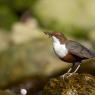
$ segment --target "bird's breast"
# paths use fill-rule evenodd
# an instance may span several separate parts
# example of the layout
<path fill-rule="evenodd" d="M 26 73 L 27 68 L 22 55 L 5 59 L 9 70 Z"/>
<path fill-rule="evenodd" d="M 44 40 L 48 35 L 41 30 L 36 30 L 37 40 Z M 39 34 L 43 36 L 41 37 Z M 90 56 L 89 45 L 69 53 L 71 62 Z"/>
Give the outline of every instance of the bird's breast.
<path fill-rule="evenodd" d="M 67 49 L 65 44 L 55 43 L 53 43 L 54 50 L 57 55 L 61 58 L 62 58 L 68 54 L 68 49 Z"/>

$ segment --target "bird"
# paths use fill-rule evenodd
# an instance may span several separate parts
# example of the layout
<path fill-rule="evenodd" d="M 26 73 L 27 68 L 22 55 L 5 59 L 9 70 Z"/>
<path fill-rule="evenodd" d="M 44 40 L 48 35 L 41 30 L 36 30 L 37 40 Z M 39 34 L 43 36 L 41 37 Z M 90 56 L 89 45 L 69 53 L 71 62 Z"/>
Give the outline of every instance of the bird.
<path fill-rule="evenodd" d="M 51 36 L 53 44 L 53 48 L 55 53 L 59 58 L 60 59 L 63 61 L 70 63 L 72 63 L 72 65 L 69 69 L 64 75 L 66 74 L 66 75 L 70 74 L 70 73 L 77 62 L 78 63 L 79 63 L 77 67 L 76 68 L 72 74 L 71 72 L 71 75 L 77 72 L 80 67 L 81 61 L 87 59 L 95 57 L 95 52 L 90 50 L 78 42 L 77 41 L 73 41 L 66 38 L 68 37 L 64 37 L 66 36 L 61 32 L 44 32 L 47 36 L 48 34 L 50 38 Z"/>

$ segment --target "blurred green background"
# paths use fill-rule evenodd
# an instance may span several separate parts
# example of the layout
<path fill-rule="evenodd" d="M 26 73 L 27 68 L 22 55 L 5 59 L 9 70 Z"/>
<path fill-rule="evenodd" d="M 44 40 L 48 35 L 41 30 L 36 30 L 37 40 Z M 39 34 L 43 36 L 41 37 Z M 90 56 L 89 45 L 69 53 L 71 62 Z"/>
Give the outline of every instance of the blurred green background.
<path fill-rule="evenodd" d="M 59 75 L 59 72 L 65 73 L 68 68 L 69 68 L 70 64 L 63 64 L 63 62 L 58 59 L 54 53 L 52 47 L 51 39 L 50 39 L 42 32 L 47 31 L 57 31 L 62 32 L 70 39 L 75 40 L 79 42 L 87 47 L 92 50 L 95 50 L 95 0 L 0 0 L 0 88 L 7 91 L 7 92 L 0 92 L 1 94 L 0 95 L 2 95 L 2 93 L 5 93 L 5 95 L 11 95 L 9 92 L 13 92 L 18 95 L 20 92 L 22 88 L 26 88 L 29 93 L 29 95 L 35 95 L 39 94 L 40 89 L 44 83 L 48 78 L 53 76 L 55 75 Z M 95 75 L 95 64 L 92 60 L 91 64 L 83 64 L 80 69 L 79 72 L 84 73 L 89 73 Z M 30 94 L 31 91 L 32 94 Z"/>
<path fill-rule="evenodd" d="M 0 27 L 6 29 L 11 29 L 11 28 L 14 23 L 27 18 L 30 16 L 32 19 L 32 17 L 36 19 L 40 26 L 42 26 L 42 28 L 44 28 L 57 31 L 63 31 L 68 35 L 74 36 L 75 38 L 84 39 L 90 39 L 93 43 L 93 40 L 95 37 L 93 37 L 95 25 L 95 13 L 94 9 L 95 5 L 94 6 L 95 1 L 93 0 L 59 0 L 61 1 L 53 0 L 0 0 Z M 89 32 L 91 32 L 90 35 L 89 34 Z M 89 35 L 89 37 L 87 36 Z"/>

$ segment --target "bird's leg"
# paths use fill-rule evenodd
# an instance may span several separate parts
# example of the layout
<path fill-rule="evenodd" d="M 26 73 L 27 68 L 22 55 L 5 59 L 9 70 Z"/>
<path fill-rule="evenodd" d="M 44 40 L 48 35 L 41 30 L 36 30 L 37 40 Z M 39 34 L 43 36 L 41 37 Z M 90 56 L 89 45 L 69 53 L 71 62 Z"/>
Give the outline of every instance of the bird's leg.
<path fill-rule="evenodd" d="M 80 64 L 79 64 L 73 73 L 76 73 L 80 67 Z"/>
<path fill-rule="evenodd" d="M 63 79 L 70 74 L 70 73 L 72 69 L 72 66 L 63 76 L 62 74 Z"/>
<path fill-rule="evenodd" d="M 70 69 L 66 72 L 69 73 L 70 73 L 72 69 L 73 68 L 68 68 Z"/>
<path fill-rule="evenodd" d="M 74 73 L 70 73 L 74 66 L 75 66 L 75 62 L 74 61 L 70 69 L 63 75 L 62 76 L 64 80 L 66 78 L 64 77 L 68 77 L 72 75 Z"/>
<path fill-rule="evenodd" d="M 73 75 L 74 74 L 78 71 L 80 67 L 80 63 L 79 63 L 76 69 L 71 73 L 70 73 L 68 77 Z"/>

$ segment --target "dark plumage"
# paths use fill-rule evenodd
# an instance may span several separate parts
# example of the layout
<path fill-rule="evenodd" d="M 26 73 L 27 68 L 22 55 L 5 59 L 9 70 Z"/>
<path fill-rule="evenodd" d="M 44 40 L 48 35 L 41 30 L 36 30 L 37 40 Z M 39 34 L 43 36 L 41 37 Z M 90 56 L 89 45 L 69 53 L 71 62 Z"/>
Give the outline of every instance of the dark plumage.
<path fill-rule="evenodd" d="M 88 58 L 95 57 L 95 52 L 88 49 L 79 43 L 74 41 L 69 40 L 67 41 L 66 42 L 66 47 L 72 54 L 77 56 L 81 58 L 85 58 L 83 59 Z"/>

